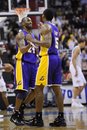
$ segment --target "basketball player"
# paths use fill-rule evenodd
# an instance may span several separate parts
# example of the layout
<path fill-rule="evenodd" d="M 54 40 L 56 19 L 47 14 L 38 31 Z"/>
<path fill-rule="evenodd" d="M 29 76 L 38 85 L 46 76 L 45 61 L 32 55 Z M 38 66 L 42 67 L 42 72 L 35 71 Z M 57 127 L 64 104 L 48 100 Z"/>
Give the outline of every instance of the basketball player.
<path fill-rule="evenodd" d="M 40 62 L 37 73 L 36 78 L 36 90 L 35 88 L 36 96 L 36 114 L 34 118 L 29 120 L 27 123 L 30 126 L 36 126 L 40 127 L 44 126 L 43 120 L 42 117 L 43 99 L 43 88 L 48 85 L 50 85 L 52 88 L 55 94 L 56 98 L 57 106 L 59 111 L 58 114 L 57 118 L 51 123 L 49 125 L 54 127 L 55 126 L 66 126 L 66 123 L 64 118 L 63 105 L 63 99 L 60 87 L 61 83 L 61 64 L 60 59 L 58 55 L 58 32 L 59 34 L 58 29 L 55 25 L 54 26 L 51 22 L 53 18 L 53 11 L 50 9 L 46 9 L 43 13 L 42 17 L 44 24 L 42 23 L 40 23 L 40 41 L 32 39 L 33 38 L 29 35 L 27 35 L 27 39 L 37 45 L 40 46 Z"/>
<path fill-rule="evenodd" d="M 3 78 L 3 74 L 1 73 L 6 72 L 11 72 L 13 70 L 13 66 L 8 66 L 8 64 L 7 63 L 3 64 L 2 61 L 1 56 L 2 58 L 3 53 L 2 49 L 4 48 L 0 48 L 0 96 L 1 96 L 3 101 L 4 101 L 5 106 L 8 112 L 9 111 L 13 111 L 13 107 L 10 105 L 9 104 L 8 97 L 7 99 L 6 93 L 7 89 L 6 88 L 6 84 Z"/>
<path fill-rule="evenodd" d="M 35 48 L 27 42 L 26 37 L 28 34 L 29 33 L 34 40 L 34 36 L 32 32 L 31 33 L 32 27 L 32 22 L 31 18 L 27 17 L 26 17 L 22 19 L 21 24 L 22 28 L 19 32 L 16 37 L 17 45 L 16 63 L 15 72 L 16 91 L 16 96 L 15 111 L 12 115 L 10 119 L 11 121 L 17 125 L 24 125 L 24 121 L 23 123 L 21 112 L 20 109 L 23 102 L 26 104 L 27 102 L 28 100 L 28 102 L 34 99 L 35 94 L 34 93 L 35 80 L 37 68 L 37 57 Z M 27 94 L 29 90 L 29 95 L 27 98 Z M 31 95 L 30 93 L 31 90 Z"/>
<path fill-rule="evenodd" d="M 74 48 L 72 52 L 72 55 L 70 65 L 70 70 L 72 78 L 73 86 L 73 92 L 72 105 L 70 106 L 75 107 L 83 107 L 83 105 L 79 102 L 77 98 L 81 93 L 83 89 L 86 85 L 86 81 L 84 76 L 82 72 L 81 65 L 82 64 L 81 61 L 81 49 L 83 49 L 85 47 L 86 43 L 84 37 L 82 36 L 78 41 L 79 44 L 76 46 Z"/>

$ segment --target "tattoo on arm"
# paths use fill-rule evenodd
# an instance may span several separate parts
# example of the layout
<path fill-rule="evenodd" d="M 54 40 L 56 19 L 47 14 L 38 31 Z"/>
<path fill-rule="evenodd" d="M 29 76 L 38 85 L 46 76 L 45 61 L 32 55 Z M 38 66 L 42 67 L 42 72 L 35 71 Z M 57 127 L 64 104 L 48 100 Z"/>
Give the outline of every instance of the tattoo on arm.
<path fill-rule="evenodd" d="M 19 47 L 20 48 L 24 46 L 25 46 L 24 34 L 21 32 L 16 36 L 16 40 Z"/>
<path fill-rule="evenodd" d="M 18 42 L 19 49 L 20 48 L 24 46 L 25 46 L 24 42 L 25 43 L 24 39 L 20 39 Z"/>

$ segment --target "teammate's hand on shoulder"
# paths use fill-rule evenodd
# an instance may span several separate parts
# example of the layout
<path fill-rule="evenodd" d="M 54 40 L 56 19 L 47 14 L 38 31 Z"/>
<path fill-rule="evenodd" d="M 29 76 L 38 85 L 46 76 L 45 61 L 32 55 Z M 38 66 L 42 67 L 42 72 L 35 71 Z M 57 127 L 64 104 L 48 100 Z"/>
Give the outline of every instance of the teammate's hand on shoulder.
<path fill-rule="evenodd" d="M 40 23 L 39 26 L 39 30 L 41 35 L 48 35 L 46 34 L 51 33 L 51 27 L 47 24 Z"/>
<path fill-rule="evenodd" d="M 40 28 L 44 25 L 43 24 L 41 21 L 38 25 L 38 29 L 42 29 Z"/>

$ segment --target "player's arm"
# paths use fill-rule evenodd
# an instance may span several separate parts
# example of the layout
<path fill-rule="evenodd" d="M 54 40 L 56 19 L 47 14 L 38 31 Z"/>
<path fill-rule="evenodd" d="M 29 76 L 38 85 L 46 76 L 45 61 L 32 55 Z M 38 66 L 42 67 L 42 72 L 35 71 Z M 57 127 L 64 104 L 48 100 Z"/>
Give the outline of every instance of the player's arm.
<path fill-rule="evenodd" d="M 76 72 L 77 73 L 76 62 L 77 56 L 79 55 L 80 51 L 78 47 L 74 50 L 72 60 L 72 62 Z M 76 74 L 76 75 L 77 75 L 78 74 Z"/>
<path fill-rule="evenodd" d="M 44 39 L 45 40 L 40 41 L 35 39 L 31 39 L 33 38 L 28 34 L 26 38 L 27 40 L 39 46 L 45 47 L 48 48 L 51 46 L 52 41 L 51 28 L 49 25 L 45 24 L 41 27 L 41 31 L 40 32 Z"/>
<path fill-rule="evenodd" d="M 29 49 L 31 45 L 29 44 L 25 46 L 25 37 L 23 33 L 24 32 L 19 32 L 16 37 L 16 41 L 18 45 L 18 47 L 19 47 L 21 52 L 24 53 L 26 53 Z"/>

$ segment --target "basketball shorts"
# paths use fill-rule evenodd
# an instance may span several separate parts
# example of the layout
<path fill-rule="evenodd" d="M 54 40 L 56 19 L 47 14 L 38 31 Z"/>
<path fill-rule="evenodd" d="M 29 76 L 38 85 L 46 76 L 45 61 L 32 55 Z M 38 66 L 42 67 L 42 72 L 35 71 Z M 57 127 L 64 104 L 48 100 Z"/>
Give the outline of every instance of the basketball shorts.
<path fill-rule="evenodd" d="M 61 68 L 61 61 L 59 57 L 57 56 L 59 55 L 45 55 L 47 56 L 42 56 L 40 60 L 40 62 L 37 72 L 36 79 L 36 83 L 34 84 L 38 85 L 42 85 L 44 86 L 51 85 L 57 85 L 57 86 L 61 85 L 61 75 L 62 77 Z"/>
<path fill-rule="evenodd" d="M 35 85 L 35 81 L 37 69 L 37 65 L 36 64 L 32 64 L 28 62 L 24 62 L 20 60 L 18 60 L 16 61 L 15 74 L 15 80 L 16 90 L 22 90 L 27 91 L 31 88 L 32 89 L 34 89 Z"/>
<path fill-rule="evenodd" d="M 78 74 L 79 75 L 75 76 L 75 69 L 72 63 L 70 63 L 70 70 L 72 78 L 73 86 L 75 87 L 79 87 L 84 86 L 85 83 L 86 85 L 86 80 L 80 67 L 79 66 L 75 66 L 77 67 Z"/>

